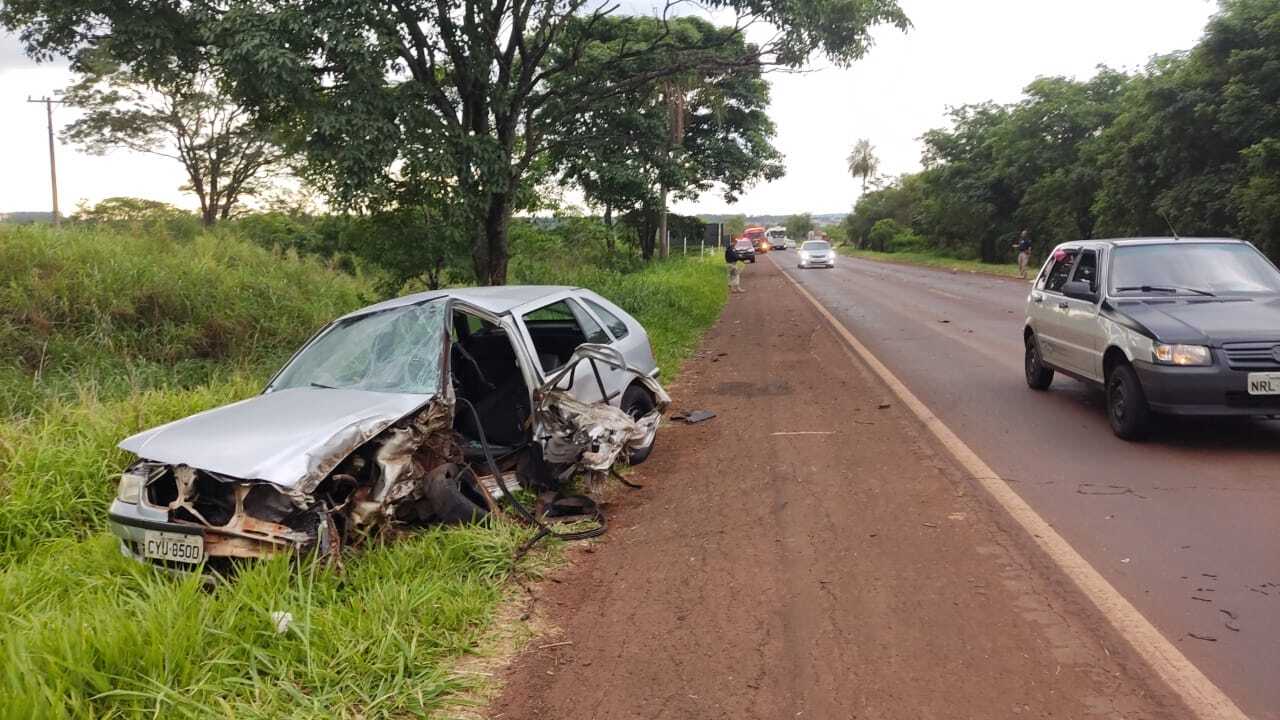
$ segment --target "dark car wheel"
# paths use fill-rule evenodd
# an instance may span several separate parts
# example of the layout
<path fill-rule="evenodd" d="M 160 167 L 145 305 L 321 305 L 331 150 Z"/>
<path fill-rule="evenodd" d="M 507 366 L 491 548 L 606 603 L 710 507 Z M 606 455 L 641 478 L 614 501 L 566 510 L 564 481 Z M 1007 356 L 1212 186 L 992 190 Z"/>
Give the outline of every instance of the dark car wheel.
<path fill-rule="evenodd" d="M 1131 365 L 1119 364 L 1113 368 L 1107 378 L 1106 387 L 1106 400 L 1108 416 L 1114 432 L 1118 437 L 1128 440 L 1140 439 L 1147 431 L 1150 421 L 1150 410 L 1138 377 Z"/>
<path fill-rule="evenodd" d="M 620 406 L 622 410 L 634 419 L 638 419 L 650 413 L 655 407 L 653 398 L 646 389 L 639 385 L 631 385 L 623 394 Z M 651 453 L 656 442 L 656 438 L 645 448 L 632 450 L 629 457 L 629 463 L 634 466 L 643 463 Z"/>
<path fill-rule="evenodd" d="M 1030 388 L 1041 391 L 1048 389 L 1053 381 L 1055 373 L 1053 369 L 1047 367 L 1043 364 L 1037 340 L 1033 335 L 1026 340 L 1024 365 L 1026 381 Z"/>

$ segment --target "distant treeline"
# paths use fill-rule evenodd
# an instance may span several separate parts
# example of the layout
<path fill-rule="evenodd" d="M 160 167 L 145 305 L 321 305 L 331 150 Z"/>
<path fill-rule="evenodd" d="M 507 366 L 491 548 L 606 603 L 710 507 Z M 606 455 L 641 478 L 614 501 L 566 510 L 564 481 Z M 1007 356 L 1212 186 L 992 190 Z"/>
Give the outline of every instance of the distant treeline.
<path fill-rule="evenodd" d="M 1082 238 L 1156 235 L 1233 236 L 1250 240 L 1274 259 L 1280 258 L 1280 0 L 1222 0 L 1220 12 L 1210 21 L 1200 42 L 1192 50 L 1154 58 L 1142 72 L 1128 74 L 1102 67 L 1092 79 L 1039 78 L 1026 87 L 1022 101 L 1006 105 L 988 102 L 952 109 L 952 128 L 929 131 L 924 137 L 923 172 L 903 176 L 861 198 L 845 224 L 850 238 L 875 249 L 932 251 L 993 262 L 1009 258 L 1013 240 L 1022 228 L 1029 229 L 1039 253 L 1059 242 Z"/>

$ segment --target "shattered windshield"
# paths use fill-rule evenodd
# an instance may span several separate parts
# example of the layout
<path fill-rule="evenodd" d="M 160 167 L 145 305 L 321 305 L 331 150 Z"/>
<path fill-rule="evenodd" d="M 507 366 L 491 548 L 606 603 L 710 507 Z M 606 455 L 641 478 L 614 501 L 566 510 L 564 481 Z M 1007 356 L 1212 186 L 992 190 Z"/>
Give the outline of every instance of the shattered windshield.
<path fill-rule="evenodd" d="M 336 388 L 408 394 L 435 394 L 439 389 L 445 343 L 445 302 L 438 301 L 399 307 L 339 320 L 308 346 L 283 370 L 270 388 L 276 390 L 300 387 Z"/>

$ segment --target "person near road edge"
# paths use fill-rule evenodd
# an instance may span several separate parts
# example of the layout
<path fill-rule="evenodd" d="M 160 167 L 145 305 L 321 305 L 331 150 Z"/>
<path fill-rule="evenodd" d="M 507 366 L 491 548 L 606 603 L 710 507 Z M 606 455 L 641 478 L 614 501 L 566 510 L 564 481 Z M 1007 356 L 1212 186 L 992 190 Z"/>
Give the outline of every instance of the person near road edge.
<path fill-rule="evenodd" d="M 725 260 L 728 265 L 728 279 L 729 287 L 731 292 L 740 293 L 745 291 L 741 287 L 741 275 L 742 271 L 740 261 L 734 248 L 732 242 L 726 245 L 725 254 Z"/>
<path fill-rule="evenodd" d="M 1018 250 L 1018 258 L 1019 276 L 1023 279 L 1027 279 L 1027 272 L 1030 259 L 1031 249 L 1031 241 L 1028 230 L 1024 228 L 1021 232 L 1018 241 L 1012 246 Z"/>

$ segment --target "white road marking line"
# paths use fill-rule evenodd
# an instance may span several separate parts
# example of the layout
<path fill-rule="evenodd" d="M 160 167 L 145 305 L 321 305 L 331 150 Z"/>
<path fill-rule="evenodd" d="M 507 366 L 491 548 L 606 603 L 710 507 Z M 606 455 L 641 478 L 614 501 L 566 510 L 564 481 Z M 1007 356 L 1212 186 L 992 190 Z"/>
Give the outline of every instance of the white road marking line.
<path fill-rule="evenodd" d="M 790 432 L 774 432 L 770 434 L 773 436 L 785 436 L 808 435 L 831 435 L 836 433 L 833 431 L 792 431 Z"/>
<path fill-rule="evenodd" d="M 931 432 L 965 470 L 987 491 L 1074 583 L 1165 683 L 1173 689 L 1199 720 L 1248 720 L 1248 716 L 1171 643 L 1061 536 L 1042 518 L 993 470 L 925 405 L 865 346 L 811 294 L 784 270 L 784 275 L 858 355 Z"/>

